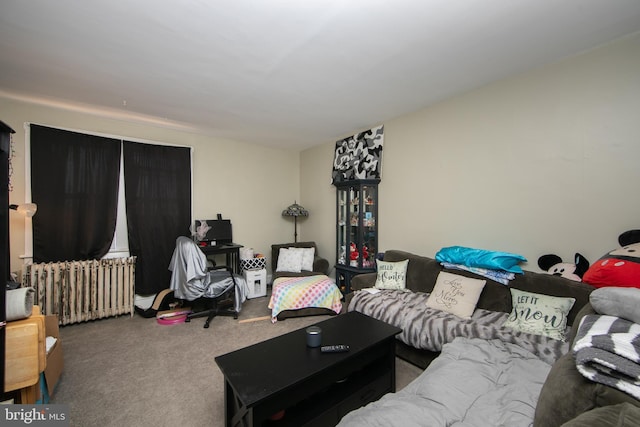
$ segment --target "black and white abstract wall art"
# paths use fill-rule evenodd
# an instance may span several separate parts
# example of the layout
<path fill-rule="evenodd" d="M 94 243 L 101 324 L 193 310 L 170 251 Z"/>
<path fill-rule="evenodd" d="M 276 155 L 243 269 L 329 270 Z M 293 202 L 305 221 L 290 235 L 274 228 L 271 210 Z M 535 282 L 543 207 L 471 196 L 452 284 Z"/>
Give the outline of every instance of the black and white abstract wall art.
<path fill-rule="evenodd" d="M 384 133 L 384 125 L 379 126 L 336 142 L 332 178 L 332 182 L 335 183 L 355 180 L 372 179 L 380 179 Z"/>

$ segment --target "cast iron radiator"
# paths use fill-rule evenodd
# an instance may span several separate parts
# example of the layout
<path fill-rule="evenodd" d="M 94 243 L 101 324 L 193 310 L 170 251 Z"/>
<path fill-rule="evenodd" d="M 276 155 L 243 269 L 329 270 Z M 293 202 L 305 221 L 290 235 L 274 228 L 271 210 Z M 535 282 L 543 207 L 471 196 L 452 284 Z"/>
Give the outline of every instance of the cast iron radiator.
<path fill-rule="evenodd" d="M 110 259 L 31 264 L 25 267 L 23 275 L 23 286 L 32 286 L 35 290 L 35 304 L 39 305 L 42 313 L 47 315 L 56 314 L 60 325 L 64 325 L 130 313 L 133 317 L 136 257 Z"/>

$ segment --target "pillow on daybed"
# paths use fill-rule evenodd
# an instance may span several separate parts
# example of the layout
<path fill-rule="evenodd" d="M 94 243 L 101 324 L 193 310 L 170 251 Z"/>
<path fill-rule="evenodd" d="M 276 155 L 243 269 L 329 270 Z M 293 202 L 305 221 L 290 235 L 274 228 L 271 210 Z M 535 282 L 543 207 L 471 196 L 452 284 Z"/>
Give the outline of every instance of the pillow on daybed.
<path fill-rule="evenodd" d="M 539 335 L 545 335 L 558 340 L 564 340 L 567 326 L 567 318 L 568 314 L 575 302 L 575 298 L 563 297 L 557 297 L 541 294 L 527 292 L 512 288 L 510 289 L 512 296 L 512 311 L 502 326 L 511 328 L 518 331 Z"/>
<path fill-rule="evenodd" d="M 296 250 L 298 248 L 280 248 L 278 258 L 276 272 L 291 272 L 300 273 L 301 271 L 303 254 L 302 251 Z"/>
<path fill-rule="evenodd" d="M 640 289 L 636 288 L 605 287 L 594 290 L 589 297 L 590 302 L 595 311 L 600 314 L 618 317 L 628 320 L 635 323 L 640 323 L 640 311 L 638 308 L 640 305 Z"/>
<path fill-rule="evenodd" d="M 486 283 L 486 280 L 475 279 L 446 272 L 440 272 L 437 278 L 436 283 L 426 302 L 427 307 L 438 309 L 455 315 L 462 318 L 469 319 L 473 313 L 481 293 Z"/>
<path fill-rule="evenodd" d="M 303 270 L 308 271 L 313 271 L 313 265 L 315 253 L 315 248 L 306 248 L 290 247 L 288 248 L 280 248 L 276 270 L 278 272 L 292 272 L 299 273 Z"/>
<path fill-rule="evenodd" d="M 446 262 L 454 264 L 460 264 L 472 267 L 477 267 L 495 270 L 500 270 L 522 274 L 523 270 L 519 267 L 518 263 L 527 261 L 525 257 L 516 254 L 463 247 L 459 246 L 444 247 L 436 253 L 435 259 L 441 262 Z"/>
<path fill-rule="evenodd" d="M 295 248 L 302 252 L 301 270 L 308 271 L 313 271 L 313 265 L 315 253 L 315 247 L 309 248 Z"/>
<path fill-rule="evenodd" d="M 377 277 L 374 287 L 378 289 L 397 290 L 401 290 L 406 288 L 406 273 L 409 260 L 394 262 L 383 261 L 376 259 L 377 267 Z"/>

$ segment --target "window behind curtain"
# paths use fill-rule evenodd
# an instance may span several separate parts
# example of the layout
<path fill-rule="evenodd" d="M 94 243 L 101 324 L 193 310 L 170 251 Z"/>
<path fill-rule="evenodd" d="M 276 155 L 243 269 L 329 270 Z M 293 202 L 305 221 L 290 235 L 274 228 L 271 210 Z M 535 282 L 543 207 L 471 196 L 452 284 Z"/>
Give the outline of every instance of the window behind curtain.
<path fill-rule="evenodd" d="M 189 148 L 153 145 L 124 141 L 123 146 L 125 190 L 129 246 L 131 256 L 137 256 L 136 271 L 136 293 L 144 295 L 156 293 L 169 287 L 170 275 L 168 268 L 175 245 L 177 236 L 188 236 L 191 219 L 191 152 Z"/>
<path fill-rule="evenodd" d="M 118 184 L 120 163 L 121 140 L 89 135 L 31 124 L 31 185 L 32 199 L 38 206 L 38 213 L 33 218 L 33 262 L 53 262 L 71 260 L 100 259 L 107 253 L 112 241 L 116 225 Z"/>

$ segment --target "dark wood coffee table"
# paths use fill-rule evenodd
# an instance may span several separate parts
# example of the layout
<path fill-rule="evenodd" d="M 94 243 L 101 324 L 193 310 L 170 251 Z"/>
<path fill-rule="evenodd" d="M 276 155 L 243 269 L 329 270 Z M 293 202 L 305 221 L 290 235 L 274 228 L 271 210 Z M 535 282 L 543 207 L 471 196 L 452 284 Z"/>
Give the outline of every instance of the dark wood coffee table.
<path fill-rule="evenodd" d="M 347 413 L 379 398 L 386 393 L 395 391 L 395 336 L 401 329 L 357 312 L 349 312 L 315 324 L 322 329 L 322 345 L 345 344 L 350 345 L 350 351 L 345 353 L 321 353 L 320 348 L 309 348 L 306 344 L 305 328 L 214 358 L 225 377 L 225 410 L 226 426 L 334 426 Z M 284 416 L 277 420 L 276 414 L 282 415 L 284 410 Z"/>

